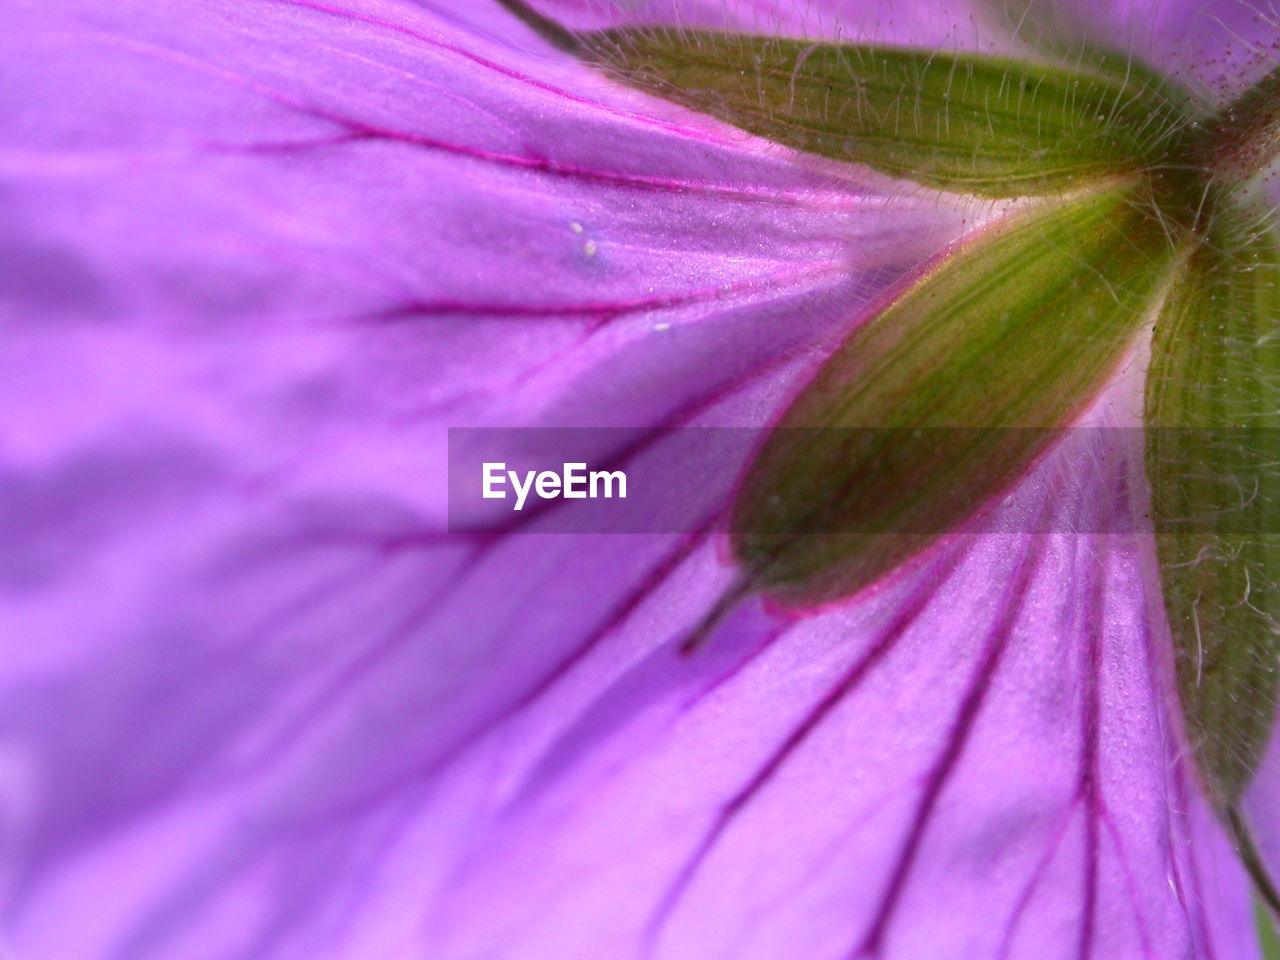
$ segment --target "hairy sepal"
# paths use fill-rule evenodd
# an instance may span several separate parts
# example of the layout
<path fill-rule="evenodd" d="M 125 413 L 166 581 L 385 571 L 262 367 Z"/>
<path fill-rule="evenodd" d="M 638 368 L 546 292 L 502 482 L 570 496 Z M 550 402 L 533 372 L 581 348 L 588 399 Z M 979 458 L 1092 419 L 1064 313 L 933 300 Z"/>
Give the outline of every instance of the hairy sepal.
<path fill-rule="evenodd" d="M 1189 112 L 1198 112 L 1194 99 L 1175 77 L 1164 75 L 1139 55 L 1122 35 L 1109 37 L 1101 35 L 1085 8 L 1078 4 L 1045 2 L 1041 0 L 981 0 L 979 5 L 1001 30 L 1029 48 L 1039 59 L 1052 61 L 1074 69 L 1109 77 L 1115 82 L 1125 85 L 1139 85 L 1158 92 L 1162 97 Z"/>
<path fill-rule="evenodd" d="M 1280 655 L 1280 471 L 1280 251 L 1272 234 L 1252 232 L 1243 212 L 1223 208 L 1209 234 L 1180 273 L 1157 322 L 1147 386 L 1147 470 L 1151 488 L 1165 610 L 1175 640 L 1177 684 L 1187 724 L 1202 772 L 1221 805 L 1234 805 L 1256 772 L 1274 725 L 1277 696 L 1277 659 Z"/>
<path fill-rule="evenodd" d="M 1096 177 L 1157 165 L 1182 127 L 1182 113 L 1142 74 L 1121 78 L 1087 70 L 972 54 L 853 44 L 811 43 L 802 40 L 711 31 L 643 27 L 578 35 L 579 52 L 621 81 L 722 120 L 781 145 L 838 160 L 864 164 L 886 174 L 945 190 L 997 198 L 1057 193 Z"/>
<path fill-rule="evenodd" d="M 1179 237 L 1151 206 L 1141 181 L 1038 207 L 991 229 L 940 264 L 846 339 L 789 408 L 747 472 L 732 512 L 732 545 L 747 580 L 785 606 L 806 608 L 855 594 L 961 524 L 1026 473 L 1098 393 L 1149 317 L 1178 255 Z"/>

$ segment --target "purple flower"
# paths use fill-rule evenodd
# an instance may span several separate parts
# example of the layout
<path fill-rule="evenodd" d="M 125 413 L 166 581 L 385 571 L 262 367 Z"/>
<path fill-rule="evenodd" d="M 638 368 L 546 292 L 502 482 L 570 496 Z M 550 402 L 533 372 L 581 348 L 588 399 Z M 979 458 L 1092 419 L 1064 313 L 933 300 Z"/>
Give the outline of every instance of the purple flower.
<path fill-rule="evenodd" d="M 736 576 L 713 522 L 724 491 L 706 490 L 698 533 L 593 535 L 539 532 L 539 517 L 496 533 L 447 533 L 447 428 L 464 426 L 757 427 L 773 424 L 824 358 L 920 265 L 1002 209 L 993 201 L 908 187 L 879 172 L 796 153 L 620 83 L 550 45 L 499 3 L 381 0 L 146 3 L 18 0 L 0 11 L 4 361 L 0 474 L 2 942 L 16 960 L 576 960 L 580 958 L 985 960 L 1257 957 L 1249 881 L 1189 751 L 1152 538 L 1133 533 L 1148 496 L 1138 463 L 1098 459 L 1070 444 L 1035 465 L 1000 516 L 1053 516 L 1053 534 L 1007 533 L 993 517 L 856 597 L 799 615 L 750 597 L 729 611 L 694 657 L 677 650 Z M 545 4 L 570 29 L 659 22 L 1027 57 L 1098 41 L 1148 62 L 1199 97 L 1229 100 L 1264 73 L 1280 28 L 1265 14 L 1233 1 L 1036 5 L 987 2 L 655 2 L 626 14 L 575 0 Z M 1140 423 L 1142 347 L 1088 406 L 1086 425 Z M 1264 855 L 1280 856 L 1278 747 L 1242 800 Z"/>

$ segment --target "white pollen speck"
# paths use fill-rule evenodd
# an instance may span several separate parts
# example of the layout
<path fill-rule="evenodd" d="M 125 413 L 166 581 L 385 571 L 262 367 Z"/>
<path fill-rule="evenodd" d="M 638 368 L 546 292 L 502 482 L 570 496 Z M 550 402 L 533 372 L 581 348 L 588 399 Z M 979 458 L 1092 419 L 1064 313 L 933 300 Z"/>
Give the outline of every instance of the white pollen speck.
<path fill-rule="evenodd" d="M 653 325 L 653 330 L 657 332 L 663 332 L 671 329 L 671 324 L 668 322 L 664 322 Z"/>
<path fill-rule="evenodd" d="M 596 255 L 598 249 L 594 240 L 587 240 L 584 244 L 583 248 L 585 253 L 588 257 L 592 257 Z"/>
<path fill-rule="evenodd" d="M 583 226 L 578 222 L 570 222 L 570 230 L 574 233 L 580 235 L 584 232 Z"/>

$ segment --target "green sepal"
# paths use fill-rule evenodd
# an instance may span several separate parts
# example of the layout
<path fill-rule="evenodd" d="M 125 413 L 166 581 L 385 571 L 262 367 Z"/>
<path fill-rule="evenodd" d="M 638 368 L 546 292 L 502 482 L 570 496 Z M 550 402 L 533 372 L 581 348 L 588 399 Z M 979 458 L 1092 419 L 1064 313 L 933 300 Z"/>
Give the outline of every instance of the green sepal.
<path fill-rule="evenodd" d="M 623 82 L 720 119 L 773 142 L 821 156 L 868 165 L 881 172 L 944 190 L 995 197 L 1057 193 L 1089 179 L 1160 163 L 1183 127 L 1183 115 L 1143 73 L 1121 78 L 1092 71 L 988 56 L 869 45 L 812 43 L 801 40 L 710 31 L 638 28 L 575 35 L 579 55 L 596 62 Z"/>
<path fill-rule="evenodd" d="M 985 230 L 965 248 L 951 255 L 849 336 L 789 408 L 747 472 L 733 507 L 730 542 L 747 581 L 785 605 L 805 608 L 854 594 L 957 526 L 1019 479 L 1092 399 L 1147 321 L 1175 261 L 1178 231 L 1154 211 L 1141 181 L 1046 205 Z"/>
<path fill-rule="evenodd" d="M 1180 274 L 1158 318 L 1146 390 L 1147 460 L 1165 609 L 1175 642 L 1177 680 L 1183 711 L 1203 774 L 1222 805 L 1234 804 L 1250 781 L 1271 735 L 1277 702 L 1277 661 L 1280 651 L 1280 457 L 1280 252 L 1272 235 L 1253 233 L 1243 212 L 1226 208 Z"/>
<path fill-rule="evenodd" d="M 1108 77 L 1123 84 L 1137 83 L 1157 91 L 1167 100 L 1182 107 L 1187 113 L 1197 113 L 1202 109 L 1175 76 L 1165 75 L 1143 59 L 1121 35 L 1114 44 L 1101 35 L 1078 5 L 1037 0 L 981 0 L 980 6 L 1012 38 L 1025 45 L 1035 58 L 1053 61 L 1078 70 L 1085 70 Z"/>

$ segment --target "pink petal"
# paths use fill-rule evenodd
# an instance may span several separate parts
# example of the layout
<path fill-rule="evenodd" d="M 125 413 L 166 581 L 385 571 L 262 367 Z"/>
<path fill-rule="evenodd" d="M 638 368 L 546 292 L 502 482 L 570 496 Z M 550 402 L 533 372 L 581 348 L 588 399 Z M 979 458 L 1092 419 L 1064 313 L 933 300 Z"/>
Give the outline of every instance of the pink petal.
<path fill-rule="evenodd" d="M 1145 625 L 1146 553 L 1130 538 L 985 539 L 878 596 L 794 626 L 752 607 L 737 613 L 703 656 L 680 661 L 670 646 L 730 576 L 714 543 L 697 537 L 443 536 L 445 427 L 463 424 L 760 424 L 873 293 L 988 211 L 899 190 L 870 176 L 808 161 L 619 88 L 549 50 L 492 4 L 118 2 L 11 3 L 0 15 L 0 47 L 17 80 L 0 86 L 5 345 L 0 354 L 3 686 L 4 931 L 24 960 L 338 958 L 629 956 L 649 942 L 670 957 L 843 955 L 873 941 L 894 957 L 961 942 L 976 957 L 1068 951 L 1103 956 L 1243 955 L 1241 877 L 1176 754 L 1156 636 Z M 1001 576 L 1027 573 L 1029 598 L 1004 633 Z M 908 33 L 934 43 L 967 23 L 912 11 Z M 763 772 L 762 785 L 727 818 L 726 805 Z M 858 685 L 841 679 L 882 644 Z M 726 824 L 695 870 L 691 859 L 721 820 Z"/>
<path fill-rule="evenodd" d="M 462 864 L 426 897 L 444 900 L 429 925 L 439 956 L 501 956 L 505 945 L 521 958 L 633 954 L 617 946 L 637 942 L 644 957 L 1131 958 L 1254 956 L 1246 882 L 1200 789 L 1171 708 L 1170 647 L 1152 603 L 1153 553 L 1145 534 L 1099 533 L 965 535 L 920 572 L 842 609 L 790 624 L 747 609 L 717 634 L 713 648 L 693 663 L 660 646 L 604 687 L 600 673 L 655 633 L 679 635 L 666 598 L 706 577 L 707 559 L 691 558 L 591 661 L 448 777 L 423 821 L 453 824 L 447 841 Z M 1081 476 L 1081 466 L 1103 458 L 1086 430 L 1029 478 L 990 528 L 1016 517 L 1054 516 L 1053 529 L 1129 530 L 1144 496 L 1136 458 Z M 1090 423 L 1123 424 L 1123 403 L 1103 401 Z"/>

